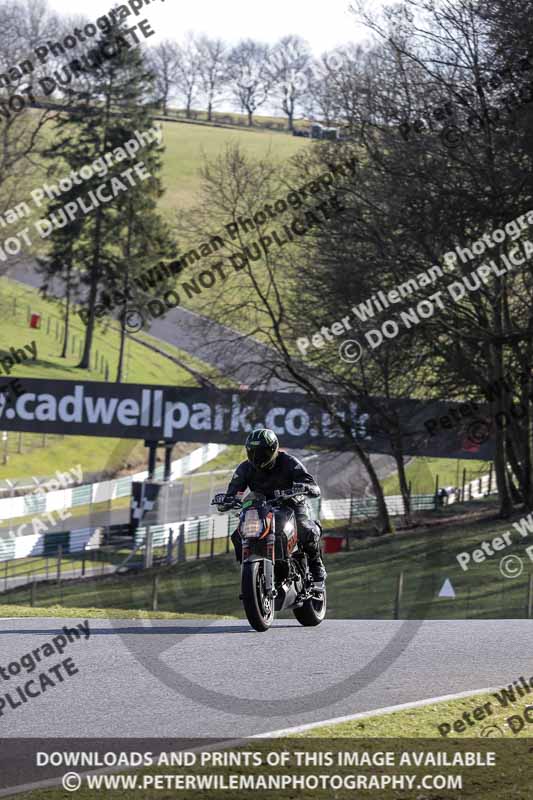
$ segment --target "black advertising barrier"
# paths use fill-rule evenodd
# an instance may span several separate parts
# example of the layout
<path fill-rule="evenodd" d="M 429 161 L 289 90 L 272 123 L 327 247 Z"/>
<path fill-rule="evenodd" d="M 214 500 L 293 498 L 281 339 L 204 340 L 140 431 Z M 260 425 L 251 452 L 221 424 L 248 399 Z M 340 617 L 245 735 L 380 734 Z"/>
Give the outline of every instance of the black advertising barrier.
<path fill-rule="evenodd" d="M 20 378 L 18 397 L 10 389 L 2 393 L 10 379 L 0 377 L 0 430 L 127 438 L 161 441 L 217 442 L 242 445 L 247 432 L 255 427 L 269 427 L 277 433 L 283 447 L 296 448 L 314 445 L 340 449 L 349 445 L 348 438 L 339 425 L 339 418 L 348 423 L 353 434 L 369 452 L 391 453 L 390 443 L 380 427 L 378 417 L 366 411 L 364 402 L 357 398 L 342 404 L 337 398 L 329 397 L 334 413 L 326 413 L 305 393 L 215 390 L 154 385 L 117 384 L 85 381 L 54 381 Z M 399 415 L 408 434 L 404 438 L 404 453 L 437 457 L 489 459 L 493 457 L 492 423 L 485 411 L 472 412 L 463 417 L 456 409 L 452 415 L 449 405 L 441 402 L 400 399 L 389 403 Z"/>

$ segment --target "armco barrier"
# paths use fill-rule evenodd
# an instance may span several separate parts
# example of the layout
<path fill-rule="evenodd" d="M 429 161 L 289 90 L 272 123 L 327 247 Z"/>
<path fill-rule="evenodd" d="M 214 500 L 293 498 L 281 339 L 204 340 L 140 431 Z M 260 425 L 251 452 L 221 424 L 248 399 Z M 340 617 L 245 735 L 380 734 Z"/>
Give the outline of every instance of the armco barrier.
<path fill-rule="evenodd" d="M 130 495 L 132 482 L 145 480 L 148 476 L 148 472 L 144 471 L 134 475 L 121 478 L 115 480 L 82 485 L 38 495 L 31 494 L 13 498 L 5 498 L 0 500 L 0 520 L 11 520 L 21 516 L 41 514 L 47 512 L 67 509 L 80 506 L 109 501 Z M 227 446 L 216 444 L 206 444 L 172 463 L 171 479 L 176 480 L 203 465 L 225 450 Z M 156 479 L 162 479 L 164 467 L 160 465 L 156 470 L 155 475 Z"/>

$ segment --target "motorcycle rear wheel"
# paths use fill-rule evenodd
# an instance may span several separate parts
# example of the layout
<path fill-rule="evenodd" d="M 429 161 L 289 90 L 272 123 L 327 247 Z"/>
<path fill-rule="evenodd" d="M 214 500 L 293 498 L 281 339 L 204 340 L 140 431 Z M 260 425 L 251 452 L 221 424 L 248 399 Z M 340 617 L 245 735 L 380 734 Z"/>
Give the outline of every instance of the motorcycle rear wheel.
<path fill-rule="evenodd" d="M 275 617 L 274 601 L 266 596 L 263 566 L 262 561 L 255 561 L 244 564 L 242 582 L 242 597 L 244 609 L 248 620 L 251 626 L 258 632 L 266 632 L 271 626 Z"/>
<path fill-rule="evenodd" d="M 327 596 L 325 588 L 321 599 L 315 598 L 311 598 L 305 601 L 301 607 L 293 609 L 294 616 L 300 624 L 307 627 L 319 625 L 325 618 L 327 607 Z"/>

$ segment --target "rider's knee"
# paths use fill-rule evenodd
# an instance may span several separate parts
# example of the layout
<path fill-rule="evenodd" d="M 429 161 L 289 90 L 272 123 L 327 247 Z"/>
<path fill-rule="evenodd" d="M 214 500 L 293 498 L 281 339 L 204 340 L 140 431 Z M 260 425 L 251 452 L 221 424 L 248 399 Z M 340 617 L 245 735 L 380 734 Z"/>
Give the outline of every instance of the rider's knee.
<path fill-rule="evenodd" d="M 315 555 L 319 552 L 320 544 L 320 529 L 314 522 L 307 520 L 301 523 L 299 527 L 300 538 L 304 549 L 309 555 Z"/>

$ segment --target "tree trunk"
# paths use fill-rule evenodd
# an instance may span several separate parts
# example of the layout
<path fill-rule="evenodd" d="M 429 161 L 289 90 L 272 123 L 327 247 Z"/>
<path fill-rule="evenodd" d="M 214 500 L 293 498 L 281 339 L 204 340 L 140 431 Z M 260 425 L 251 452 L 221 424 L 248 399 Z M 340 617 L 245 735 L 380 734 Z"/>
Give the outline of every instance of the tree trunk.
<path fill-rule="evenodd" d="M 408 481 L 407 480 L 402 450 L 395 447 L 393 454 L 397 468 L 401 494 L 404 510 L 404 517 L 407 525 L 411 525 L 411 495 Z"/>
<path fill-rule="evenodd" d="M 210 122 L 212 121 L 212 103 L 211 98 L 208 103 L 207 114 L 207 121 Z"/>
<path fill-rule="evenodd" d="M 513 510 L 513 503 L 510 490 L 509 479 L 507 472 L 505 446 L 504 440 L 505 436 L 502 431 L 497 430 L 496 435 L 495 470 L 499 496 L 500 498 L 500 509 L 499 514 L 500 518 L 505 519 L 509 517 Z"/>
<path fill-rule="evenodd" d="M 378 517 L 379 535 L 383 535 L 392 532 L 389 514 L 387 508 L 382 488 L 377 475 L 370 458 L 366 451 L 357 445 L 355 445 L 355 450 L 366 470 L 369 476 L 377 503 L 378 507 Z"/>
<path fill-rule="evenodd" d="M 247 111 L 248 115 L 248 125 L 249 127 L 253 127 L 253 112 L 249 110 Z"/>
<path fill-rule="evenodd" d="M 132 207 L 130 199 L 129 206 L 128 233 L 126 245 L 124 254 L 126 267 L 124 274 L 124 280 L 123 291 L 125 300 L 124 307 L 124 313 L 127 311 L 127 300 L 130 291 L 129 282 L 129 269 L 131 250 L 131 245 L 133 217 Z M 125 313 L 120 315 L 120 342 L 118 363 L 116 379 L 115 383 L 121 383 L 122 379 L 126 336 L 126 320 Z"/>
<path fill-rule="evenodd" d="M 66 292 L 65 321 L 65 326 L 62 350 L 60 357 L 65 358 L 67 357 L 68 347 L 69 327 L 70 317 L 70 306 L 71 288 L 70 284 L 71 264 L 69 259 L 69 264 L 67 272 Z"/>
<path fill-rule="evenodd" d="M 90 359 L 95 323 L 95 311 L 98 289 L 99 267 L 101 243 L 102 209 L 100 205 L 96 211 L 96 223 L 93 244 L 93 256 L 91 268 L 91 282 L 89 294 L 89 316 L 87 322 L 83 353 L 78 368 L 83 369 L 90 369 Z M 101 155 L 103 155 L 107 152 L 108 144 L 107 142 L 111 103 L 109 93 L 106 98 L 106 102 L 104 122 L 104 132 Z"/>
<path fill-rule="evenodd" d="M 124 357 L 126 336 L 125 319 L 124 315 L 121 315 L 120 320 L 120 341 L 118 362 L 116 379 L 115 380 L 116 383 L 122 383 L 122 378 Z"/>

